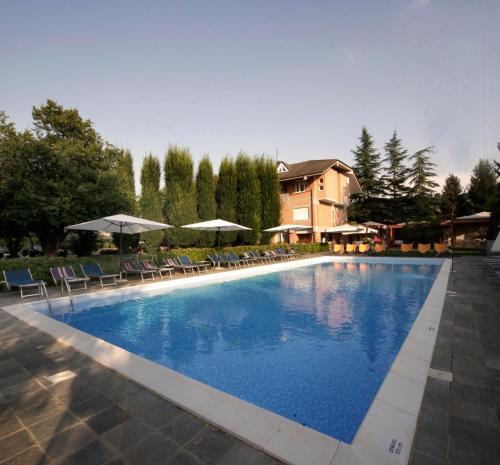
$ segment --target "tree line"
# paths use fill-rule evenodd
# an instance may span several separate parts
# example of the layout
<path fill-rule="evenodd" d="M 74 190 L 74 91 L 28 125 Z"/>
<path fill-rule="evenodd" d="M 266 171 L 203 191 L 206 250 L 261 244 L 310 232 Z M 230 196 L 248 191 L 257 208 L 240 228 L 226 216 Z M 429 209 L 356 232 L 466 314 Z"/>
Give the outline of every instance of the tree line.
<path fill-rule="evenodd" d="M 141 197 L 137 197 L 135 191 L 133 161 L 130 151 L 110 144 L 95 130 L 91 121 L 82 119 L 76 109 L 65 108 L 52 100 L 32 110 L 33 127 L 19 132 L 4 112 L 0 112 L 0 237 L 14 255 L 25 238 L 37 238 L 47 255 L 53 255 L 67 238 L 66 226 L 117 213 L 136 215 L 177 226 L 218 217 L 250 227 L 251 231 L 223 234 L 220 240 L 222 244 L 267 242 L 271 236 L 261 231 L 280 222 L 279 182 L 273 160 L 265 156 L 252 157 L 242 152 L 235 159 L 228 156 L 224 158 L 216 176 L 208 156 L 204 156 L 199 163 L 195 177 L 193 160 L 187 147 L 169 146 L 162 165 L 159 158 L 149 154 L 144 160 L 141 171 Z M 161 232 L 147 233 L 144 238 L 147 246 L 154 247 L 166 242 L 172 246 L 212 245 L 215 239 L 213 234 L 177 228 Z M 70 235 L 71 247 L 79 255 L 88 254 L 96 244 L 96 234 L 91 232 Z M 134 238 L 124 235 L 124 242 L 129 243 Z M 163 167 L 164 188 L 160 188 Z"/>
<path fill-rule="evenodd" d="M 220 218 L 249 227 L 251 231 L 227 232 L 221 234 L 220 243 L 224 245 L 267 243 L 272 235 L 262 231 L 280 223 L 280 200 L 279 181 L 274 161 L 270 157 L 262 156 L 252 157 L 242 152 L 235 158 L 227 156 L 221 161 L 218 173 L 214 175 L 214 170 L 208 154 L 202 157 L 195 173 L 193 160 L 188 148 L 173 145 L 168 148 L 163 161 L 164 189 L 160 188 L 160 181 L 162 174 L 162 164 L 159 158 L 151 154 L 145 157 L 141 170 L 141 196 L 139 200 L 139 210 L 142 215 L 151 219 L 165 222 L 177 228 L 164 231 L 149 232 L 142 235 L 146 246 L 156 250 L 161 244 L 178 247 L 187 247 L 195 245 L 205 247 L 213 246 L 217 238 L 213 232 L 196 231 L 178 227 L 183 225 Z"/>
<path fill-rule="evenodd" d="M 383 155 L 376 149 L 374 139 L 367 129 L 363 126 L 359 143 L 352 152 L 354 156 L 354 169 L 363 191 L 361 194 L 352 196 L 349 212 L 350 219 L 358 221 L 371 220 L 389 224 L 438 221 L 483 211 L 491 211 L 493 216 L 491 235 L 495 235 L 495 227 L 500 221 L 500 163 L 486 159 L 480 159 L 473 169 L 469 184 L 463 187 L 459 178 L 453 173 L 449 174 L 441 191 L 437 191 L 435 164 L 432 160 L 434 152 L 433 147 L 425 147 L 410 155 L 395 130 L 389 141 L 384 144 Z"/>

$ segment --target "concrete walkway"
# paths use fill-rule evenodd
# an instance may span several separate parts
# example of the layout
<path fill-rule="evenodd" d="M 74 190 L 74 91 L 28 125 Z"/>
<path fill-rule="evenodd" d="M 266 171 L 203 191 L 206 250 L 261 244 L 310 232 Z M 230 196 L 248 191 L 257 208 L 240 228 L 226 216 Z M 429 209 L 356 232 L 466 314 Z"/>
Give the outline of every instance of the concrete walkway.
<path fill-rule="evenodd" d="M 431 368 L 431 374 L 428 378 L 410 461 L 411 465 L 500 465 L 500 278 L 488 271 L 481 258 L 463 257 L 455 260 L 455 279 L 450 275 L 449 285 Z"/>

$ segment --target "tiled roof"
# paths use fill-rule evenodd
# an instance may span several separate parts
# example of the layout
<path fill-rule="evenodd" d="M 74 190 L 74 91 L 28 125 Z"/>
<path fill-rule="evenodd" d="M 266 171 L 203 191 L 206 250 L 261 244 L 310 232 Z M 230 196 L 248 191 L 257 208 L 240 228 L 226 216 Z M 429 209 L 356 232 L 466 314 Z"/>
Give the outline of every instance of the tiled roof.
<path fill-rule="evenodd" d="M 346 165 L 337 159 L 325 159 L 321 160 L 310 160 L 302 162 L 296 163 L 287 163 L 280 161 L 287 167 L 289 171 L 285 172 L 279 173 L 280 180 L 292 179 L 304 176 L 318 175 L 322 173 L 336 163 L 339 163 L 346 167 Z"/>

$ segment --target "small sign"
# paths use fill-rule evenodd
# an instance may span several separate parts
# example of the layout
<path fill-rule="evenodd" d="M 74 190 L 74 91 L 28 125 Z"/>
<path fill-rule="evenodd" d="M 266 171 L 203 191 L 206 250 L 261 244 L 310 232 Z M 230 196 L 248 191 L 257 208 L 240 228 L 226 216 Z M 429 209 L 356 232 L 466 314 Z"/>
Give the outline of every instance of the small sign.
<path fill-rule="evenodd" d="M 398 440 L 393 438 L 391 441 L 390 445 L 388 450 L 390 454 L 395 455 L 401 455 L 403 445 L 401 441 Z"/>

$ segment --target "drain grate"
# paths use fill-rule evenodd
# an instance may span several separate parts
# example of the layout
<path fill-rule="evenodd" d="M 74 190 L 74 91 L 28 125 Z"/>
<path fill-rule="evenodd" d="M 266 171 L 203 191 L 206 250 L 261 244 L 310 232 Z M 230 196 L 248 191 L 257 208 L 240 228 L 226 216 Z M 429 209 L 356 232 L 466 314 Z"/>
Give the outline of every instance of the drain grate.
<path fill-rule="evenodd" d="M 444 381 L 452 382 L 453 380 L 453 375 L 452 373 L 447 371 L 430 368 L 428 374 L 428 376 L 436 379 L 446 380 Z"/>
<path fill-rule="evenodd" d="M 43 377 L 52 384 L 57 384 L 64 381 L 71 379 L 77 376 L 73 371 L 69 370 L 65 370 L 65 371 L 60 372 L 53 375 Z"/>

